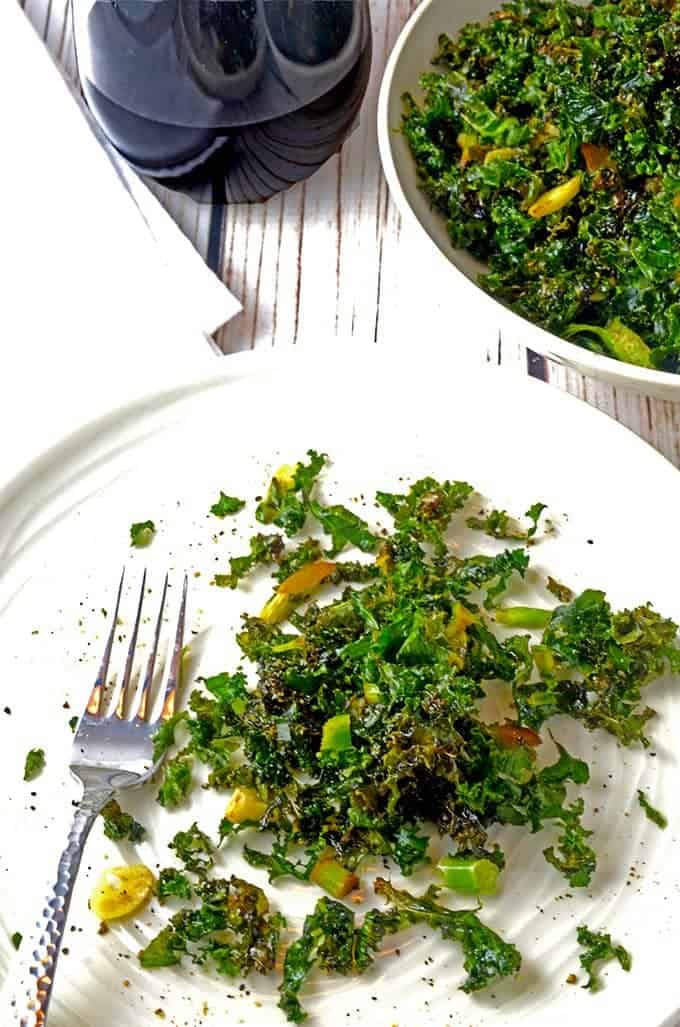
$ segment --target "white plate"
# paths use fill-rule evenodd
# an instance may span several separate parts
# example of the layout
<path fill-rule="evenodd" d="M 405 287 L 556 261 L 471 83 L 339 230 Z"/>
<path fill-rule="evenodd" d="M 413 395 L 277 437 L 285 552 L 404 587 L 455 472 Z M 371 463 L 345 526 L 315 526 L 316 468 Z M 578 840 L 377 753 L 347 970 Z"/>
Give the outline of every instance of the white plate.
<path fill-rule="evenodd" d="M 616 605 L 652 600 L 662 612 L 680 618 L 678 551 L 674 515 L 680 504 L 680 480 L 670 464 L 619 425 L 580 402 L 539 383 L 511 380 L 505 373 L 485 370 L 461 379 L 440 359 L 411 366 L 407 356 L 377 350 L 325 349 L 315 357 L 286 354 L 284 361 L 232 357 L 224 379 L 180 401 L 159 398 L 109 417 L 48 455 L 0 495 L 0 673 L 10 716 L 0 712 L 1 893 L 2 961 L 7 966 L 10 933 L 27 932 L 55 868 L 76 790 L 65 768 L 71 737 L 67 722 L 83 705 L 100 651 L 117 573 L 124 561 L 136 579 L 148 561 L 154 590 L 168 564 L 176 584 L 185 568 L 190 572 L 190 626 L 195 644 L 194 675 L 235 667 L 237 654 L 233 636 L 241 609 L 256 611 L 269 588 L 264 580 L 239 593 L 210 587 L 209 580 L 243 544 L 253 526 L 248 516 L 219 522 L 207 513 L 220 489 L 249 498 L 260 493 L 275 463 L 298 458 L 310 445 L 325 450 L 334 458 L 324 490 L 343 501 L 396 485 L 399 474 L 467 478 L 494 501 L 520 513 L 536 498 L 547 502 L 559 531 L 533 550 L 533 570 L 521 595 L 546 601 L 543 579 L 548 568 L 575 588 L 605 586 Z M 540 855 L 547 837 L 509 828 L 498 833 L 509 860 L 502 893 L 485 904 L 484 919 L 521 947 L 525 965 L 519 977 L 473 999 L 457 990 L 463 973 L 458 951 L 415 929 L 363 979 L 315 979 L 303 996 L 315 1024 L 369 1023 L 378 1027 L 495 1027 L 517 1022 L 530 1027 L 600 1022 L 660 1027 L 678 1005 L 676 941 L 680 927 L 680 866 L 676 846 L 680 812 L 680 779 L 675 752 L 680 725 L 680 707 L 665 684 L 652 690 L 660 715 L 653 728 L 655 756 L 619 750 L 610 738 L 563 723 L 553 725 L 557 737 L 591 763 L 592 781 L 585 795 L 600 864 L 592 889 L 565 899 L 565 883 Z M 141 973 L 134 955 L 169 914 L 155 904 L 133 924 L 117 926 L 100 938 L 86 896 L 103 865 L 138 859 L 154 867 L 170 864 L 167 840 L 194 819 L 214 834 L 225 798 L 201 791 L 189 808 L 167 814 L 155 803 L 151 787 L 126 801 L 151 832 L 139 849 L 107 842 L 96 824 L 82 865 L 50 1017 L 50 1027 L 132 1027 L 155 1022 L 154 1010 L 164 1009 L 169 1025 L 284 1024 L 276 1003 L 275 981 L 251 978 L 245 988 L 189 970 Z M 564 982 L 577 965 L 576 926 L 582 922 L 611 931 L 634 953 L 632 974 L 610 968 L 603 993 L 593 996 Z M 219 867 L 261 882 L 295 929 L 318 896 L 314 889 L 293 883 L 277 889 L 233 854 L 237 847 L 220 855 Z M 160 527 L 150 551 L 130 551 L 128 524 L 149 517 Z M 21 782 L 24 752 L 38 744 L 47 750 L 47 770 L 33 785 Z M 639 785 L 670 818 L 670 827 L 662 833 L 643 816 L 634 793 Z M 375 520 L 370 497 L 364 515 Z"/>
<path fill-rule="evenodd" d="M 454 249 L 447 231 L 445 219 L 431 207 L 427 198 L 418 186 L 415 165 L 406 140 L 399 130 L 402 122 L 402 95 L 408 91 L 418 98 L 423 96 L 418 84 L 421 73 L 430 69 L 440 33 L 454 36 L 466 23 L 482 21 L 500 7 L 500 0 L 423 0 L 404 27 L 392 51 L 382 79 L 377 110 L 379 147 L 383 167 L 390 191 L 401 214 L 434 243 L 436 252 L 447 261 L 453 277 L 464 288 L 468 304 L 493 304 L 497 312 L 498 326 L 505 338 L 531 348 L 558 363 L 620 386 L 640 391 L 666 399 L 677 400 L 680 395 L 680 375 L 636 367 L 590 351 L 565 340 L 529 322 L 489 295 L 476 284 L 477 276 L 486 267 L 465 251 Z"/>

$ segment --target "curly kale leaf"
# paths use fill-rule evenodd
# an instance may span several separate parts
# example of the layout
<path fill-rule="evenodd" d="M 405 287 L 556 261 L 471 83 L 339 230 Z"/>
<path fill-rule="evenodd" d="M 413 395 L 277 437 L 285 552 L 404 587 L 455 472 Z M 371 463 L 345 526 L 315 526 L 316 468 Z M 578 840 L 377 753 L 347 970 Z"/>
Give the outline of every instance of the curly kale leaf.
<path fill-rule="evenodd" d="M 578 785 L 587 783 L 589 776 L 587 763 L 573 757 L 558 743 L 558 760 L 536 772 L 534 750 L 524 745 L 509 747 L 501 746 L 485 731 L 477 729 L 472 736 L 471 752 L 475 762 L 468 770 L 469 782 L 460 783 L 458 790 L 461 799 L 487 822 L 496 821 L 518 825 L 528 824 L 533 833 L 540 830 L 546 823 L 553 822 L 561 829 L 556 850 L 553 845 L 544 851 L 545 858 L 566 876 L 573 888 L 587 886 L 596 867 L 596 855 L 586 840 L 592 833 L 582 826 L 583 802 L 579 799 L 567 806 L 566 782 L 570 781 Z"/>
<path fill-rule="evenodd" d="M 641 705 L 642 689 L 655 678 L 662 676 L 668 666 L 674 670 L 678 665 L 678 650 L 674 647 L 678 627 L 671 621 L 662 617 L 648 605 L 614 614 L 603 593 L 596 590 L 585 590 L 570 603 L 556 608 L 542 638 L 541 649 L 550 658 L 542 661 L 543 681 L 536 683 L 518 682 L 514 690 L 514 697 L 521 719 L 532 727 L 539 726 L 547 717 L 559 712 L 568 713 L 580 719 L 590 728 L 604 728 L 626 746 L 636 741 L 648 745 L 644 727 L 655 711 Z M 580 677 L 579 681 L 568 680 L 573 671 Z"/>
<path fill-rule="evenodd" d="M 414 539 L 430 542 L 440 552 L 445 550 L 443 536 L 448 528 L 453 514 L 462 508 L 473 491 L 472 486 L 463 481 L 449 481 L 439 482 L 430 476 L 416 481 L 406 494 L 397 494 L 380 491 L 376 493 L 377 502 L 387 510 L 393 517 L 397 530 Z"/>
<path fill-rule="evenodd" d="M 300 462 L 296 465 L 294 477 L 295 488 L 302 496 L 303 500 L 308 501 L 310 497 L 320 473 L 328 461 L 327 455 L 311 449 L 306 452 L 309 459 L 307 464 Z"/>
<path fill-rule="evenodd" d="M 524 531 L 505 510 L 492 510 L 483 516 L 477 517 L 469 517 L 466 522 L 467 526 L 473 529 L 482 531 L 488 535 L 498 539 L 531 540 L 536 534 L 538 527 L 538 522 L 542 513 L 546 508 L 545 504 L 539 502 L 534 504 L 527 510 L 525 515 L 531 522 L 530 527 Z"/>
<path fill-rule="evenodd" d="M 309 505 L 309 509 L 315 518 L 321 525 L 325 533 L 331 536 L 332 546 L 329 555 L 333 556 L 337 554 L 348 545 L 355 546 L 364 552 L 374 553 L 378 545 L 378 539 L 371 531 L 367 524 L 356 513 L 341 505 L 323 506 L 313 499 Z"/>
<path fill-rule="evenodd" d="M 439 889 L 432 885 L 420 898 L 405 891 L 396 889 L 386 880 L 377 877 L 374 886 L 376 893 L 392 904 L 402 919 L 398 929 L 408 924 L 423 923 L 440 932 L 444 939 L 458 942 L 462 947 L 467 978 L 461 986 L 461 990 L 469 993 L 483 989 L 497 979 L 517 974 L 521 966 L 521 956 L 516 946 L 506 942 L 491 929 L 482 923 L 476 913 L 470 910 L 451 910 L 437 903 Z"/>
<path fill-rule="evenodd" d="M 27 754 L 25 759 L 23 781 L 31 781 L 38 777 L 42 772 L 46 764 L 45 751 L 41 748 L 33 748 Z"/>
<path fill-rule="evenodd" d="M 101 815 L 104 821 L 104 833 L 107 838 L 117 841 L 126 840 L 135 843 L 141 841 L 146 832 L 144 826 L 127 813 L 123 811 L 116 800 L 112 799 L 102 808 Z"/>
<path fill-rule="evenodd" d="M 326 455 L 312 450 L 308 451 L 309 462 L 305 464 L 300 462 L 293 467 L 284 466 L 272 478 L 266 496 L 259 504 L 256 511 L 257 520 L 266 524 L 273 523 L 282 529 L 287 536 L 292 537 L 303 528 L 311 494 L 317 479 L 327 460 Z"/>
<path fill-rule="evenodd" d="M 426 854 L 429 841 L 428 836 L 418 835 L 418 829 L 411 825 L 401 825 L 398 830 L 394 839 L 393 858 L 400 868 L 403 875 L 409 876 L 416 866 L 429 862 Z"/>
<path fill-rule="evenodd" d="M 597 972 L 594 968 L 595 963 L 612 960 L 617 960 L 622 969 L 629 973 L 632 965 L 632 958 L 630 954 L 622 945 L 613 943 L 610 934 L 602 932 L 593 932 L 583 925 L 578 927 L 577 934 L 578 944 L 585 950 L 579 957 L 581 965 L 588 975 L 588 981 L 583 987 L 593 992 L 600 990 L 603 984 Z"/>
<path fill-rule="evenodd" d="M 534 537 L 538 529 L 538 523 L 543 513 L 547 508 L 546 504 L 540 502 L 536 502 L 530 506 L 525 515 L 531 522 L 530 526 L 527 531 L 527 538 L 530 539 Z"/>
<path fill-rule="evenodd" d="M 467 518 L 466 523 L 469 528 L 483 532 L 491 537 L 499 539 L 512 539 L 523 540 L 527 538 L 527 534 L 514 521 L 505 510 L 491 510 L 488 514 L 477 516 L 471 516 Z"/>
<path fill-rule="evenodd" d="M 223 672 L 207 678 L 200 678 L 206 688 L 218 701 L 223 706 L 229 706 L 236 715 L 241 715 L 245 711 L 248 695 L 246 687 L 247 681 L 245 675 L 239 671 L 233 674 Z"/>
<path fill-rule="evenodd" d="M 221 491 L 219 498 L 210 508 L 210 512 L 217 517 L 221 518 L 238 513 L 246 506 L 245 501 L 238 498 L 230 496 Z"/>
<path fill-rule="evenodd" d="M 160 725 L 153 737 L 153 759 L 155 763 L 162 758 L 165 754 L 175 743 L 175 729 L 179 724 L 188 720 L 188 713 L 185 711 L 178 711 Z"/>
<path fill-rule="evenodd" d="M 311 872 L 319 857 L 320 852 L 325 848 L 325 841 L 321 839 L 311 848 L 306 851 L 306 861 L 288 859 L 286 844 L 274 840 L 271 853 L 265 853 L 244 844 L 243 855 L 245 859 L 251 866 L 268 870 L 269 881 L 273 882 L 283 876 L 290 876 L 300 880 L 308 880 Z"/>
<path fill-rule="evenodd" d="M 177 857 L 184 865 L 186 870 L 203 877 L 214 865 L 213 844 L 206 834 L 194 822 L 189 829 L 177 833 L 168 846 L 174 851 Z"/>
<path fill-rule="evenodd" d="M 651 804 L 641 789 L 637 793 L 639 804 L 644 811 L 648 819 L 657 825 L 661 829 L 665 829 L 668 825 L 668 821 L 665 815 Z"/>
<path fill-rule="evenodd" d="M 358 933 L 354 925 L 354 913 L 339 902 L 323 897 L 317 903 L 313 912 L 305 918 L 302 935 L 291 945 L 286 954 L 278 1004 L 290 1022 L 298 1024 L 303 1022 L 308 1015 L 300 1003 L 299 994 L 314 965 L 318 965 L 322 970 L 346 975 L 359 969 L 355 961 L 355 949 Z M 362 959 L 367 957 L 368 945 L 364 939 L 362 946 Z"/>
<path fill-rule="evenodd" d="M 189 900 L 193 897 L 193 889 L 189 878 L 182 872 L 174 868 L 164 868 L 159 872 L 158 883 L 158 896 L 161 902 L 171 897 Z"/>
<path fill-rule="evenodd" d="M 249 552 L 248 554 L 230 559 L 230 570 L 228 574 L 216 574 L 214 579 L 217 586 L 222 587 L 236 588 L 242 578 L 257 566 L 263 566 L 277 562 L 284 548 L 283 538 L 278 534 L 267 535 L 260 533 L 251 538 Z"/>
<path fill-rule="evenodd" d="M 547 581 L 547 588 L 561 603 L 566 604 L 570 603 L 574 598 L 574 592 L 567 586 L 563 584 L 551 576 L 548 576 Z"/>
<path fill-rule="evenodd" d="M 273 969 L 285 920 L 279 913 L 271 914 L 268 901 L 261 889 L 233 876 L 228 880 L 203 880 L 195 889 L 200 906 L 180 910 L 160 933 L 139 955 L 141 966 L 151 968 L 174 965 L 180 962 L 183 954 L 190 954 L 194 963 L 203 964 L 210 959 L 219 973 L 229 976 L 245 976 L 254 970 L 266 974 Z"/>
<path fill-rule="evenodd" d="M 302 936 L 289 947 L 285 957 L 282 982 L 279 988 L 280 994 L 278 1005 L 285 1015 L 288 1021 L 297 1024 L 304 1022 L 308 1015 L 301 1005 L 299 994 L 315 963 L 318 944 L 317 938 L 321 932 L 316 910 L 315 913 L 305 919 Z M 322 898 L 317 904 L 317 911 L 320 904 L 330 902 Z M 346 912 L 346 908 L 339 903 L 333 903 Z"/>
<path fill-rule="evenodd" d="M 192 770 L 192 757 L 183 751 L 166 763 L 163 775 L 163 780 L 160 786 L 157 798 L 159 803 L 166 808 L 174 808 L 182 804 L 188 796 L 193 783 Z"/>
<path fill-rule="evenodd" d="M 186 951 L 186 939 L 174 930 L 173 926 L 167 926 L 156 937 L 152 939 L 146 947 L 139 952 L 138 957 L 143 969 L 153 969 L 172 966 L 180 963 L 182 956 Z"/>
<path fill-rule="evenodd" d="M 529 565 L 529 555 L 522 547 L 504 551 L 494 556 L 490 556 L 481 554 L 467 558 L 456 571 L 451 580 L 452 590 L 462 598 L 472 590 L 478 588 L 484 589 L 486 595 L 484 605 L 488 608 L 493 607 L 495 603 L 507 590 L 512 576 L 516 573 L 523 578 Z"/>
<path fill-rule="evenodd" d="M 583 812 L 583 800 L 578 800 L 565 808 L 562 815 L 563 827 L 556 846 L 550 846 L 543 850 L 544 858 L 552 865 L 567 879 L 571 887 L 587 887 L 590 883 L 596 867 L 596 853 L 586 842 L 593 832 L 584 828 L 580 822 L 580 818 Z"/>

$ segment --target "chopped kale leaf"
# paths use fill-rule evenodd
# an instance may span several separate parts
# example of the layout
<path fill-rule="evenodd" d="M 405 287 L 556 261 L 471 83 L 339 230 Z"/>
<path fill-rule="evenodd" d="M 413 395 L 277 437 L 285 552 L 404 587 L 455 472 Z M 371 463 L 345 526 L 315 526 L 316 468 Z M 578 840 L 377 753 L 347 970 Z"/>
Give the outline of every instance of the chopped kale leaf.
<path fill-rule="evenodd" d="M 31 781 L 38 777 L 44 769 L 46 762 L 45 753 L 42 748 L 33 748 L 27 754 L 25 759 L 23 781 Z"/>
<path fill-rule="evenodd" d="M 580 963 L 588 975 L 588 980 L 584 987 L 592 992 L 600 990 L 602 986 L 601 980 L 594 967 L 595 963 L 617 960 L 623 970 L 630 971 L 632 964 L 632 958 L 629 952 L 621 945 L 613 943 L 610 935 L 603 932 L 593 932 L 583 925 L 578 927 L 577 936 L 578 944 L 585 950 L 579 957 Z"/>
<path fill-rule="evenodd" d="M 235 514 L 242 510 L 246 506 L 245 501 L 238 498 L 227 495 L 224 492 L 220 491 L 219 499 L 211 506 L 210 511 L 212 514 L 220 518 Z"/>
<path fill-rule="evenodd" d="M 116 800 L 112 799 L 102 808 L 101 813 L 104 823 L 104 833 L 107 838 L 117 841 L 126 840 L 135 843 L 141 841 L 146 832 L 145 828 L 129 814 L 123 811 Z"/>
<path fill-rule="evenodd" d="M 665 815 L 651 804 L 642 790 L 638 790 L 637 794 L 639 803 L 641 807 L 644 811 L 648 819 L 657 825 L 661 829 L 665 829 L 668 825 L 668 821 Z"/>

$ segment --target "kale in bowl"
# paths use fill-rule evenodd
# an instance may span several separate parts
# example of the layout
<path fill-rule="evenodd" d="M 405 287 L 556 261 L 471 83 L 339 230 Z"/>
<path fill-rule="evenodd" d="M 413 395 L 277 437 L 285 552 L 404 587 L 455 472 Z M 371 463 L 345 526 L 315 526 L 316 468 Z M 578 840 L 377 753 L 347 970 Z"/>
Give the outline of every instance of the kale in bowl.
<path fill-rule="evenodd" d="M 583 6 L 563 0 L 511 0 L 485 24 L 467 24 L 454 40 L 441 35 L 433 71 L 422 75 L 423 102 L 406 95 L 403 129 L 416 163 L 421 188 L 446 219 L 452 242 L 488 264 L 480 285 L 532 322 L 594 350 L 640 366 L 680 372 L 680 104 L 676 95 L 680 71 L 680 5 L 672 0 L 627 0 Z"/>

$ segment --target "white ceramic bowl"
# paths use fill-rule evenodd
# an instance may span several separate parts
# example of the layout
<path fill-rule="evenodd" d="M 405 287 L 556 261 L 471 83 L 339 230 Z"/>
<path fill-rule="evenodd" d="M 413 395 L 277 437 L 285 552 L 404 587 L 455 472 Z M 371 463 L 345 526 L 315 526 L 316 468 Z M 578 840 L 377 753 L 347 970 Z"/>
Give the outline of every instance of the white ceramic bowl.
<path fill-rule="evenodd" d="M 435 245 L 437 251 L 450 266 L 452 274 L 464 279 L 469 303 L 494 303 L 497 309 L 499 328 L 504 337 L 521 343 L 556 362 L 616 385 L 670 400 L 680 400 L 680 375 L 636 367 L 592 352 L 560 338 L 519 316 L 479 288 L 475 277 L 485 266 L 466 252 L 452 247 L 443 217 L 431 209 L 428 199 L 418 187 L 415 166 L 405 138 L 399 130 L 403 108 L 401 99 L 403 92 L 411 92 L 417 98 L 423 97 L 418 85 L 420 75 L 430 68 L 439 35 L 445 33 L 453 36 L 469 21 L 482 21 L 500 6 L 500 0 L 424 0 L 402 30 L 388 61 L 381 86 L 378 107 L 378 139 L 383 167 L 390 191 L 403 217 L 417 224 Z"/>

